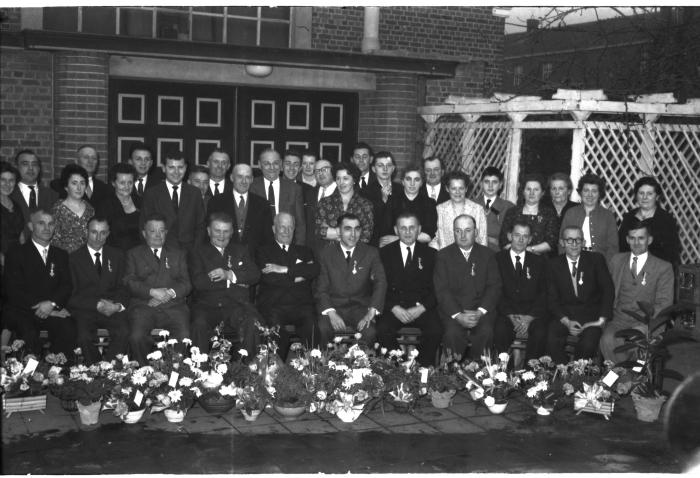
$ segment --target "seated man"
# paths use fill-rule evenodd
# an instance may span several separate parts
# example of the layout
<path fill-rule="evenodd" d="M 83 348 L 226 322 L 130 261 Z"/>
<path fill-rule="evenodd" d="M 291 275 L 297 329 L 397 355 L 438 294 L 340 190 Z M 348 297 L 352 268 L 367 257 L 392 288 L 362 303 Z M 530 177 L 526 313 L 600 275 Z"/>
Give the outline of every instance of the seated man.
<path fill-rule="evenodd" d="M 129 310 L 130 330 L 129 342 L 132 358 L 144 364 L 153 344 L 150 332 L 154 327 L 168 330 L 171 337 L 180 341 L 184 338 L 189 338 L 189 309 L 184 301 L 191 290 L 191 285 L 184 251 L 173 246 L 164 246 L 167 233 L 166 218 L 157 212 L 145 217 L 142 233 L 146 243 L 128 250 L 124 281 L 131 293 Z"/>
<path fill-rule="evenodd" d="M 443 345 L 460 358 L 469 344 L 469 358 L 476 360 L 492 347 L 494 322 L 501 289 L 501 282 L 493 251 L 475 242 L 477 231 L 475 218 L 463 214 L 454 219 L 453 226 L 455 242 L 442 250 L 438 251 L 433 280 L 438 303 L 438 308 L 443 327 Z"/>
<path fill-rule="evenodd" d="M 68 308 L 75 321 L 77 332 L 77 342 L 88 364 L 100 361 L 100 356 L 94 343 L 97 327 L 109 330 L 110 344 L 104 356 L 104 360 L 112 360 L 115 355 L 126 353 L 128 334 L 128 318 L 124 304 L 128 304 L 129 293 L 123 282 L 125 263 L 125 256 L 121 250 L 105 245 L 110 232 L 110 227 L 106 218 L 94 216 L 88 223 L 87 244 L 69 255 L 69 263 L 73 286 L 73 292 L 68 303 Z"/>
<path fill-rule="evenodd" d="M 421 233 L 421 226 L 417 217 L 414 213 L 409 212 L 398 215 L 393 232 L 399 237 L 399 241 L 394 241 L 380 249 L 380 254 L 387 278 L 387 292 L 383 314 L 377 320 L 377 332 L 380 345 L 390 350 L 398 349 L 397 332 L 401 327 L 415 327 L 421 330 L 418 360 L 423 366 L 435 365 L 435 359 L 442 335 L 442 328 L 437 312 L 437 303 L 432 282 L 436 251 L 425 243 L 417 242 L 417 238 Z"/>
<path fill-rule="evenodd" d="M 349 328 L 361 333 L 363 342 L 371 346 L 374 342 L 376 334 L 374 323 L 376 316 L 382 311 L 387 287 L 385 273 L 377 249 L 359 241 L 361 230 L 360 219 L 353 214 L 345 213 L 338 218 L 340 241 L 331 243 L 320 252 L 319 261 L 321 269 L 316 292 L 317 305 L 321 316 L 319 320 L 320 343 L 325 344 L 332 340 L 334 332 L 344 332 Z"/>
<path fill-rule="evenodd" d="M 525 251 L 531 240 L 531 230 L 529 224 L 523 221 L 516 221 L 508 235 L 511 247 L 507 250 L 500 251 L 495 255 L 502 283 L 502 296 L 498 306 L 494 330 L 494 345 L 497 352 L 508 352 L 514 338 L 527 339 L 525 360 L 542 357 L 546 352 L 548 327 L 546 271 L 546 262 L 545 257 Z"/>
<path fill-rule="evenodd" d="M 614 352 L 615 348 L 624 343 L 623 339 L 614 337 L 617 331 L 630 328 L 634 328 L 646 333 L 647 327 L 626 313 L 625 310 L 640 312 L 638 301 L 646 302 L 653 305 L 655 315 L 673 303 L 674 291 L 674 275 L 672 265 L 668 262 L 660 259 L 649 253 L 649 245 L 654 241 L 648 222 L 638 221 L 631 226 L 625 238 L 632 251 L 615 254 L 610 261 L 610 268 L 615 290 L 615 300 L 613 306 L 613 320 L 606 324 L 600 342 L 600 348 L 604 359 L 619 362 L 634 358 L 630 352 Z"/>
<path fill-rule="evenodd" d="M 48 331 L 52 352 L 62 352 L 68 357 L 72 357 L 72 352 L 75 346 L 75 328 L 69 312 L 64 308 L 68 302 L 72 288 L 67 252 L 55 246 L 49 246 L 55 229 L 54 217 L 40 208 L 30 212 L 28 227 L 31 233 L 30 239 L 26 243 L 13 246 L 6 255 L 3 282 L 3 328 L 16 331 L 18 338 L 25 341 L 26 351 L 39 357 L 42 351 L 39 336 L 40 329 Z"/>
<path fill-rule="evenodd" d="M 247 246 L 232 242 L 233 230 L 233 218 L 227 214 L 219 212 L 210 215 L 207 230 L 211 242 L 202 244 L 191 252 L 189 262 L 194 291 L 192 298 L 192 321 L 191 325 L 193 345 L 199 347 L 202 352 L 208 351 L 214 328 L 223 321 L 225 329 L 234 330 L 242 345 L 252 358 L 256 350 L 256 333 L 254 323 L 261 318 L 249 299 L 249 286 L 259 281 L 260 273 L 249 254 Z"/>
<path fill-rule="evenodd" d="M 565 352 L 565 348 L 568 335 L 577 336 L 579 341 L 575 344 L 574 359 L 594 357 L 597 352 L 602 331 L 607 320 L 611 318 L 614 295 L 613 284 L 604 258 L 601 254 L 582 250 L 584 241 L 582 228 L 576 226 L 564 227 L 560 234 L 560 245 L 565 249 L 565 254 L 550 259 L 548 266 L 548 305 L 551 316 L 548 335 L 548 353 L 556 363 L 566 363 L 568 359 Z"/>
<path fill-rule="evenodd" d="M 318 276 L 320 269 L 309 247 L 291 244 L 294 238 L 295 220 L 291 214 L 282 212 L 276 215 L 273 222 L 273 231 L 276 243 L 272 245 L 265 245 L 257 249 L 257 263 L 262 272 L 257 305 L 268 326 L 280 325 L 279 354 L 285 360 L 290 342 L 288 334 L 284 329 L 284 325 L 293 324 L 297 326 L 297 332 L 308 348 L 312 347 L 319 337 L 315 331 L 316 315 L 311 285 L 311 281 Z"/>

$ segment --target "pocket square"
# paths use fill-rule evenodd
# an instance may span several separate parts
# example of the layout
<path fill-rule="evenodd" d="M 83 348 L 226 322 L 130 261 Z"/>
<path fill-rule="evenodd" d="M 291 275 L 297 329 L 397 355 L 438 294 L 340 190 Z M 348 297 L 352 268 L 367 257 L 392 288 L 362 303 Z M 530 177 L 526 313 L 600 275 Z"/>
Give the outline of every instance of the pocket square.
<path fill-rule="evenodd" d="M 298 264 L 302 262 L 302 260 L 297 258 L 295 262 L 295 264 Z"/>

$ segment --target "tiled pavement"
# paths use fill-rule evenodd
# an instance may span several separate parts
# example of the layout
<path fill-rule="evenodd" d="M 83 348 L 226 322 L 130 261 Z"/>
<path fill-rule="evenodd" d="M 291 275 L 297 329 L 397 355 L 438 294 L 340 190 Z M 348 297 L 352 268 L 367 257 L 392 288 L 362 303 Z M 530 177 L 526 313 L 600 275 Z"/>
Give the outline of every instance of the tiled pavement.
<path fill-rule="evenodd" d="M 365 413 L 356 422 L 347 424 L 332 416 L 320 416 L 307 413 L 296 419 L 285 419 L 269 408 L 254 422 L 246 422 L 236 409 L 219 416 L 207 414 L 199 405 L 191 408 L 182 424 L 169 424 L 161 414 L 145 415 L 138 424 L 125 425 L 109 411 L 102 411 L 98 430 L 82 431 L 77 413 L 65 412 L 54 397 L 48 397 L 46 412 L 15 413 L 9 418 L 2 417 L 3 473 L 120 473 L 331 472 L 542 472 L 680 472 L 682 466 L 665 443 L 662 425 L 637 422 L 630 402 L 620 401 L 611 420 L 607 422 L 597 415 L 575 415 L 572 410 L 560 410 L 550 417 L 539 417 L 524 399 L 511 400 L 504 415 L 492 415 L 486 408 L 475 405 L 465 393 L 460 392 L 449 409 L 434 409 L 428 401 L 420 402 L 412 414 L 394 411 L 389 405 Z"/>

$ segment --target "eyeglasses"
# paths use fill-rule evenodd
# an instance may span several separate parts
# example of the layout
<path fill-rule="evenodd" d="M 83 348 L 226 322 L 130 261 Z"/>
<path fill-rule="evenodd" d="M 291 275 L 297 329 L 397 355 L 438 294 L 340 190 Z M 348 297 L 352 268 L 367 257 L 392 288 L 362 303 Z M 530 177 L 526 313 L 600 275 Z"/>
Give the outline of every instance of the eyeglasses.
<path fill-rule="evenodd" d="M 331 167 L 322 167 L 314 170 L 315 173 L 322 172 L 327 172 L 331 170 Z"/>
<path fill-rule="evenodd" d="M 584 241 L 584 239 L 580 238 L 567 238 L 562 240 L 569 245 L 574 245 L 574 244 L 578 245 L 583 243 Z"/>

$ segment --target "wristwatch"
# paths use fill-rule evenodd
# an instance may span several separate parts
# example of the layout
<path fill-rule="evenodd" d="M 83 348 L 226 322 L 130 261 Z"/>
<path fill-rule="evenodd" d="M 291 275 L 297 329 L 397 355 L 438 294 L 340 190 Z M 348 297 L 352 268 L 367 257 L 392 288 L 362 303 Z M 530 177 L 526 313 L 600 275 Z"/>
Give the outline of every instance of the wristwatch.
<path fill-rule="evenodd" d="M 54 310 L 60 310 L 60 307 L 54 302 L 52 301 L 50 302 Z"/>

